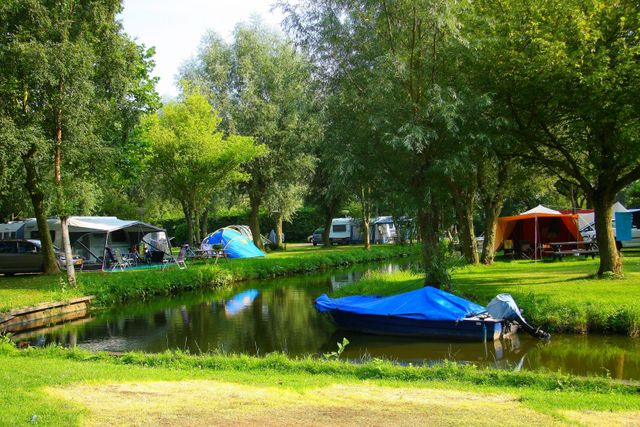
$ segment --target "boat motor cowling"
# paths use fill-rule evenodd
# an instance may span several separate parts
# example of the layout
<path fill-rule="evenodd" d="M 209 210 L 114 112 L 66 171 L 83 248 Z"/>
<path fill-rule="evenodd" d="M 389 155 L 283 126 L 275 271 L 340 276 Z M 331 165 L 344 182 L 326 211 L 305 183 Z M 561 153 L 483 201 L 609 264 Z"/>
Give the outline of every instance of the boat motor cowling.
<path fill-rule="evenodd" d="M 486 308 L 488 313 L 495 319 L 500 319 L 514 322 L 518 324 L 531 335 L 539 339 L 550 339 L 550 334 L 529 324 L 524 318 L 512 295 L 505 293 L 498 295 L 492 299 Z"/>

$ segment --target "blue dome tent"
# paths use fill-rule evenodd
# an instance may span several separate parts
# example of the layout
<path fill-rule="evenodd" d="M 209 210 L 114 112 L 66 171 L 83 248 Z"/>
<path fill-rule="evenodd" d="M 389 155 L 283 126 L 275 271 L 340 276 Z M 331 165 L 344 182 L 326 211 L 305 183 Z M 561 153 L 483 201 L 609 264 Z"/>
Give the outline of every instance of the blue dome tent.
<path fill-rule="evenodd" d="M 262 257 L 266 256 L 252 241 L 242 234 L 235 230 L 230 228 L 222 228 L 210 234 L 202 241 L 201 248 L 205 250 L 212 249 L 212 245 L 221 245 L 226 252 L 229 258 L 243 258 Z"/>

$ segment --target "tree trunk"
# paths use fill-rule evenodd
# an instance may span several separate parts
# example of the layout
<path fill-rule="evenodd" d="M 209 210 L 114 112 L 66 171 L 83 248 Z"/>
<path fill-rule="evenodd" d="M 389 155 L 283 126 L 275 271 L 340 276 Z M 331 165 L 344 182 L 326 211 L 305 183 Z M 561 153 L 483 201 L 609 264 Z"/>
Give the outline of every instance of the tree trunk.
<path fill-rule="evenodd" d="M 64 248 L 65 264 L 67 275 L 68 282 L 70 286 L 75 287 L 76 283 L 75 272 L 75 266 L 74 266 L 68 227 L 68 217 L 63 215 L 64 216 L 60 216 L 62 238 L 63 248 Z"/>
<path fill-rule="evenodd" d="M 474 196 L 470 196 L 462 192 L 455 192 L 455 198 L 454 205 L 459 228 L 459 235 L 462 253 L 467 262 L 471 264 L 477 264 L 479 260 L 473 222 L 473 214 Z"/>
<path fill-rule="evenodd" d="M 205 208 L 202 214 L 200 224 L 201 232 L 201 236 L 203 240 L 208 234 L 208 229 L 209 209 Z"/>
<path fill-rule="evenodd" d="M 57 196 L 58 213 L 61 223 L 61 229 L 63 250 L 65 255 L 65 262 L 68 284 L 72 287 L 76 286 L 75 267 L 73 261 L 72 252 L 68 228 L 68 218 L 65 205 L 61 178 L 62 134 L 62 113 L 61 109 L 56 109 L 54 114 L 56 127 L 56 135 L 54 149 L 54 179 L 56 188 Z M 60 93 L 64 93 L 64 83 L 60 79 Z"/>
<path fill-rule="evenodd" d="M 596 238 L 598 246 L 600 259 L 600 264 L 597 276 L 601 277 L 604 273 L 609 272 L 616 274 L 621 274 L 621 267 L 612 226 L 613 214 L 613 205 L 615 201 L 615 194 L 604 192 L 599 192 L 595 191 L 593 195 L 595 222 Z"/>
<path fill-rule="evenodd" d="M 279 213 L 276 213 L 276 242 L 275 242 L 278 249 L 282 249 L 283 247 L 283 215 L 281 212 L 277 212 Z"/>
<path fill-rule="evenodd" d="M 195 208 L 192 210 L 193 214 L 194 236 L 193 245 L 197 244 L 202 241 L 201 236 L 200 212 L 199 209 Z"/>
<path fill-rule="evenodd" d="M 418 229 L 423 248 L 423 259 L 425 274 L 425 285 L 441 288 L 441 284 L 438 277 L 435 273 L 436 266 L 439 256 L 439 225 L 438 216 L 436 212 L 425 207 L 421 206 L 418 210 Z"/>
<path fill-rule="evenodd" d="M 362 186 L 360 196 L 361 197 L 362 223 L 363 242 L 365 250 L 369 250 L 371 246 L 370 231 L 371 214 L 372 210 L 371 201 L 371 188 Z"/>
<path fill-rule="evenodd" d="M 503 201 L 501 197 L 500 200 L 495 200 L 486 204 L 484 211 L 485 215 L 484 228 L 484 238 L 481 261 L 486 265 L 490 265 L 493 263 L 495 255 L 495 249 L 494 249 L 498 218 L 503 206 Z"/>
<path fill-rule="evenodd" d="M 370 223 L 369 225 L 370 218 L 368 219 L 363 216 L 362 222 L 363 221 L 362 227 L 363 239 L 364 248 L 365 250 L 369 250 L 371 246 L 370 235 Z"/>
<path fill-rule="evenodd" d="M 40 186 L 34 157 L 37 150 L 33 145 L 26 154 L 22 158 L 26 173 L 26 177 L 25 186 L 30 196 L 37 224 L 40 237 L 43 259 L 43 274 L 55 274 L 60 272 L 59 266 L 56 257 L 47 221 L 47 216 L 44 204 L 44 194 Z"/>
<path fill-rule="evenodd" d="M 253 237 L 253 241 L 256 246 L 261 249 L 265 249 L 261 238 L 261 236 L 259 217 L 259 213 L 261 201 L 259 198 L 254 196 L 255 195 L 250 194 L 250 199 L 251 211 L 249 224 Z"/>
<path fill-rule="evenodd" d="M 329 208 L 325 208 L 325 216 L 323 234 L 323 242 L 325 247 L 331 247 L 330 234 L 333 217 L 333 209 Z"/>
<path fill-rule="evenodd" d="M 495 255 L 495 241 L 497 228 L 498 218 L 502 210 L 507 191 L 510 185 L 513 185 L 508 181 L 511 179 L 510 168 L 510 160 L 498 157 L 496 182 L 495 185 L 489 185 L 485 170 L 486 162 L 480 161 L 478 164 L 477 175 L 478 193 L 483 207 L 484 215 L 484 239 L 481 260 L 483 263 L 489 265 L 493 263 Z"/>
<path fill-rule="evenodd" d="M 193 216 L 190 208 L 186 202 L 184 203 L 183 204 L 183 211 L 187 225 L 187 240 L 188 244 L 192 244 L 194 239 L 193 232 Z"/>

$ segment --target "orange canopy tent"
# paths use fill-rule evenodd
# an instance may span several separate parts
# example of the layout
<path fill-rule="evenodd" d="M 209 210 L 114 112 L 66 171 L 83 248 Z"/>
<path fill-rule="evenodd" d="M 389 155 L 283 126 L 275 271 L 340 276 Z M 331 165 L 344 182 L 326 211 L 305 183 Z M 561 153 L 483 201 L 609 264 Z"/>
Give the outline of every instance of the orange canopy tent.
<path fill-rule="evenodd" d="M 516 216 L 502 217 L 498 219 L 494 249 L 498 250 L 504 247 L 505 239 L 514 242 L 527 242 L 533 249 L 534 258 L 538 258 L 544 245 L 553 242 L 581 241 L 582 237 L 579 232 L 577 223 L 578 215 L 572 214 L 564 214 L 540 205 L 535 208 Z"/>

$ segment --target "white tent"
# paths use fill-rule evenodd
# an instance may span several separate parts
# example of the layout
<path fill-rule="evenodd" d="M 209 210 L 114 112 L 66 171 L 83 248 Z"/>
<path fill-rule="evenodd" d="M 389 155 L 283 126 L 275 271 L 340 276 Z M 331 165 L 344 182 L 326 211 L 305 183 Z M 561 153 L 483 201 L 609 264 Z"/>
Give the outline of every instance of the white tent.
<path fill-rule="evenodd" d="M 520 215 L 545 214 L 560 215 L 561 213 L 560 211 L 554 210 L 546 207 L 542 205 L 539 205 L 534 208 L 520 214 Z"/>

